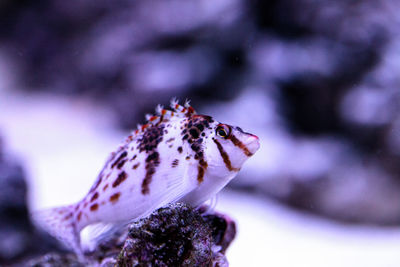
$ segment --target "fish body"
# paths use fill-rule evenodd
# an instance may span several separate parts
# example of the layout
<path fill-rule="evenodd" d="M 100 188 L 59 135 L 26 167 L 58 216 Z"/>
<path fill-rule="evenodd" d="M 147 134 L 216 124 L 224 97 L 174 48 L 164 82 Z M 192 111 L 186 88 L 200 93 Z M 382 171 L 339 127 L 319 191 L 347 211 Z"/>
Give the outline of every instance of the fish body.
<path fill-rule="evenodd" d="M 35 214 L 35 220 L 52 234 L 65 242 L 78 253 L 81 252 L 80 241 L 80 231 L 88 225 L 96 223 L 124 223 L 147 216 L 156 209 L 173 202 L 184 202 L 195 207 L 214 196 L 237 174 L 244 162 L 259 149 L 259 141 L 257 136 L 244 132 L 241 128 L 217 122 L 210 116 L 198 115 L 187 102 L 182 106 L 175 100 L 171 100 L 171 110 L 163 109 L 160 105 L 156 109 L 156 115 L 146 115 L 147 123 L 139 126 L 110 156 L 89 192 L 82 200 L 75 204 L 58 208 L 51 209 Z"/>

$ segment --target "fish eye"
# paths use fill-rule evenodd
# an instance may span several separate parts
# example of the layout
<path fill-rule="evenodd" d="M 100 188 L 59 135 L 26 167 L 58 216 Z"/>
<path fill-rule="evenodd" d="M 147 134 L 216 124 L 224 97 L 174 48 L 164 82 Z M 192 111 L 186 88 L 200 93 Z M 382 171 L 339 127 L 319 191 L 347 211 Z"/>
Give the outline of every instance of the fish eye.
<path fill-rule="evenodd" d="M 223 138 L 227 138 L 230 134 L 231 131 L 229 126 L 222 124 L 220 124 L 216 129 L 216 134 L 221 137 Z"/>

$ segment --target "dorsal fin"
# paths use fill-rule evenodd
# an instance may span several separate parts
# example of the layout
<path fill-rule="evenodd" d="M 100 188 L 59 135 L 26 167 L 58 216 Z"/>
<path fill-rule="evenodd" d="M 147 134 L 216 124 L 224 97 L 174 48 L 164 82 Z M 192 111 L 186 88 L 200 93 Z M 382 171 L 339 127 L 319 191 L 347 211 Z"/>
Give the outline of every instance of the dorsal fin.
<path fill-rule="evenodd" d="M 146 114 L 145 117 L 146 121 L 145 124 L 138 124 L 136 130 L 132 131 L 131 135 L 128 136 L 124 143 L 125 144 L 131 141 L 137 136 L 144 132 L 146 128 L 150 127 L 152 125 L 157 125 L 164 122 L 168 122 L 172 117 L 176 117 L 180 118 L 189 117 L 197 113 L 196 112 L 193 107 L 190 106 L 190 101 L 188 100 L 185 101 L 184 105 L 180 105 L 178 100 L 176 98 L 172 98 L 170 102 L 170 106 L 172 110 L 166 109 L 161 105 L 157 105 L 155 110 L 155 114 Z"/>
<path fill-rule="evenodd" d="M 107 160 L 106 166 L 108 162 L 114 158 L 114 156 L 124 149 L 125 149 L 128 144 L 138 136 L 142 134 L 146 129 L 152 125 L 157 125 L 164 122 L 168 122 L 173 117 L 181 118 L 190 117 L 193 115 L 197 114 L 193 107 L 190 106 L 190 100 L 186 99 L 183 105 L 180 105 L 178 100 L 176 98 L 172 98 L 170 102 L 170 106 L 172 110 L 165 109 L 162 105 L 157 105 L 155 110 L 155 114 L 146 114 L 145 117 L 146 121 L 145 124 L 137 124 L 136 129 L 132 131 L 130 135 L 120 144 L 119 148 L 110 155 Z"/>

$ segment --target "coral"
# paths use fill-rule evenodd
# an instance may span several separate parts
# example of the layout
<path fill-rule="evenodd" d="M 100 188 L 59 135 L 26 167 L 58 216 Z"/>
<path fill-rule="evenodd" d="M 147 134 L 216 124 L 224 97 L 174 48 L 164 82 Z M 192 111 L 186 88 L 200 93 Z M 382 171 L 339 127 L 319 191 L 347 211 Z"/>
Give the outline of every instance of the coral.
<path fill-rule="evenodd" d="M 235 235 L 235 228 L 233 222 L 219 215 L 209 215 L 201 216 L 200 213 L 183 204 L 177 203 L 158 210 L 149 217 L 131 225 L 128 237 L 121 252 L 118 257 L 118 264 L 122 266 L 223 266 L 228 264 L 223 253 Z"/>

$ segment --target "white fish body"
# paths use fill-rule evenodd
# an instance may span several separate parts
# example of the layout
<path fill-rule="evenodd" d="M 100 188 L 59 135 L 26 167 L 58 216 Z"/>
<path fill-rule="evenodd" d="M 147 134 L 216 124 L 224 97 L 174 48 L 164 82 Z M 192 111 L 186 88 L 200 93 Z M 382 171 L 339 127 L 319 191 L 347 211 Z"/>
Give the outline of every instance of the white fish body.
<path fill-rule="evenodd" d="M 117 150 L 111 155 L 88 194 L 78 203 L 63 207 L 50 209 L 34 214 L 35 220 L 53 235 L 67 243 L 76 253 L 81 253 L 80 238 L 80 231 L 88 225 L 96 223 L 123 223 L 138 219 L 148 215 L 156 209 L 173 202 L 184 202 L 193 206 L 198 206 L 218 193 L 237 173 L 245 161 L 259 149 L 259 139 L 254 135 L 243 132 L 240 128 L 219 123 L 209 116 L 197 115 L 192 107 L 186 102 L 184 106 L 179 105 L 176 100 L 171 100 L 172 111 L 164 109 L 159 105 L 156 110 L 157 116 L 146 115 L 147 124 L 138 127 Z"/>

